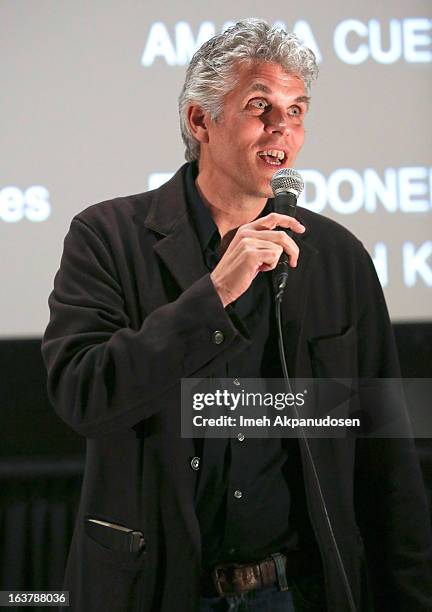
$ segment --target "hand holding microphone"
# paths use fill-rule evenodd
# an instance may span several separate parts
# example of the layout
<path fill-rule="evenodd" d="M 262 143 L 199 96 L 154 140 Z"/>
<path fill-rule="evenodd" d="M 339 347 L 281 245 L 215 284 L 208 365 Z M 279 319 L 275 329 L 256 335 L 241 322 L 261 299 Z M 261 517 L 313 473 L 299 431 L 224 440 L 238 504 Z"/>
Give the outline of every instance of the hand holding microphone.
<path fill-rule="evenodd" d="M 303 187 L 303 181 L 299 173 L 291 169 L 282 169 L 273 176 L 271 183 L 275 198 L 275 212 L 255 220 L 250 223 L 240 226 L 226 251 L 210 276 L 213 283 L 220 297 L 224 307 L 237 299 L 247 290 L 258 272 L 273 270 L 277 267 L 282 254 L 284 262 L 280 267 L 279 275 L 284 275 L 285 283 L 289 266 L 296 267 L 299 253 L 298 246 L 286 231 L 275 231 L 276 227 L 300 234 L 304 232 L 304 226 L 295 219 L 295 209 L 297 198 Z"/>

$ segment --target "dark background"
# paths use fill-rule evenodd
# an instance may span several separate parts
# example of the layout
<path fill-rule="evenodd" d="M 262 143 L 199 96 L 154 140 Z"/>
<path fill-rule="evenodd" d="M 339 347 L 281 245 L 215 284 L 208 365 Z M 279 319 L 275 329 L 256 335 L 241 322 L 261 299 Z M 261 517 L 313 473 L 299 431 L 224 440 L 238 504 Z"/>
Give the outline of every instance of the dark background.
<path fill-rule="evenodd" d="M 51 590 L 60 589 L 79 498 L 85 455 L 85 439 L 67 427 L 56 415 L 49 402 L 46 392 L 46 374 L 40 351 L 41 339 L 5 340 L 0 342 L 1 401 L 0 424 L 0 590 Z M 408 378 L 432 378 L 432 323 L 394 324 L 403 377 Z M 422 468 L 432 510 L 432 440 L 418 438 L 417 443 Z"/>

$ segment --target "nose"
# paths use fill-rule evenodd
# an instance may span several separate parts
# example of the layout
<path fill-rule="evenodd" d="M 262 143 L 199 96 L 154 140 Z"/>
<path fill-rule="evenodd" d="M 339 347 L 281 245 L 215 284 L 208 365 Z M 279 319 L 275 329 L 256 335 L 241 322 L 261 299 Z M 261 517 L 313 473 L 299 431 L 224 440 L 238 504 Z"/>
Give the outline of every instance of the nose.
<path fill-rule="evenodd" d="M 264 124 L 264 128 L 266 132 L 271 133 L 279 132 L 281 134 L 288 134 L 290 131 L 289 124 L 286 116 L 282 110 L 273 107 L 268 113 L 263 114 L 262 119 Z"/>

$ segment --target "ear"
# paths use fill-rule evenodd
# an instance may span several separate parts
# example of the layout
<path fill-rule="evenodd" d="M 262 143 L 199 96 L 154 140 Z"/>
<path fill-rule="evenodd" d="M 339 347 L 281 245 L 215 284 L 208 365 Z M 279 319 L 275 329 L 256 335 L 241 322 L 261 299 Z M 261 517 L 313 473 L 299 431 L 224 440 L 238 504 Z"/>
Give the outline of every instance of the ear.
<path fill-rule="evenodd" d="M 209 140 L 208 127 L 210 120 L 208 113 L 206 112 L 197 104 L 192 103 L 188 108 L 188 119 L 191 131 L 196 140 L 201 143 L 208 143 Z"/>

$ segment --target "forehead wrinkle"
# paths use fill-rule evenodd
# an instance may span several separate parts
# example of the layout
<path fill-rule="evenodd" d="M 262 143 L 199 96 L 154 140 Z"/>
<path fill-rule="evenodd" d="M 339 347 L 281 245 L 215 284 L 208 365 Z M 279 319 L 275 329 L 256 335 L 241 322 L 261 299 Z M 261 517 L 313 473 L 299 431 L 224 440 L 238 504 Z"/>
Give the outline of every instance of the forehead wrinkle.
<path fill-rule="evenodd" d="M 271 94 L 274 92 L 267 86 L 262 83 L 257 82 L 257 83 L 252 84 L 247 90 L 245 94 L 245 95 L 252 92 L 256 91 L 260 91 L 264 93 Z"/>

